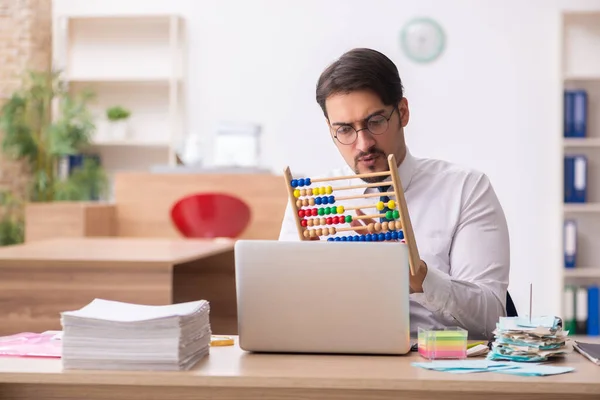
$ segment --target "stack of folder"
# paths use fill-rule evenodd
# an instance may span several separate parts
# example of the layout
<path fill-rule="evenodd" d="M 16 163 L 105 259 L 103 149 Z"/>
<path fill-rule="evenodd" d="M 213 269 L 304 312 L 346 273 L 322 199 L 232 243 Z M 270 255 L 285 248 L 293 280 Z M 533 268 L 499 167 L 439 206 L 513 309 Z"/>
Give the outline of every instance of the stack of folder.
<path fill-rule="evenodd" d="M 161 306 L 141 305 L 96 299 L 79 310 L 61 313 L 61 320 L 63 328 L 62 345 L 63 368 L 68 369 L 127 370 L 188 370 L 209 352 L 211 333 L 209 317 L 209 302 L 202 300 L 193 302 Z"/>
<path fill-rule="evenodd" d="M 495 340 L 492 344 L 492 348 L 487 357 L 490 360 L 499 360 L 521 362 L 539 362 L 546 361 L 550 358 L 566 354 L 572 351 L 566 346 L 568 332 L 562 330 L 562 321 L 555 316 L 528 319 L 527 317 L 501 317 L 495 332 Z"/>

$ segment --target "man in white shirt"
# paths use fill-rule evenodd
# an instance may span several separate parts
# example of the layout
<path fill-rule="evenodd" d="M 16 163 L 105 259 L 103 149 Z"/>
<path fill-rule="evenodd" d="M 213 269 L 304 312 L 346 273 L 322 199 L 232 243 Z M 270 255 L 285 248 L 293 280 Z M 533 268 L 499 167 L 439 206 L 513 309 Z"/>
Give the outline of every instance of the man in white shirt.
<path fill-rule="evenodd" d="M 418 327 L 429 329 L 459 326 L 469 331 L 469 338 L 492 339 L 496 323 L 505 312 L 509 270 L 509 238 L 506 220 L 502 208 L 487 176 L 480 172 L 439 160 L 419 158 L 412 155 L 405 144 L 404 129 L 409 121 L 409 107 L 396 66 L 384 54 L 368 49 L 355 49 L 346 53 L 323 72 L 318 82 L 316 96 L 325 116 L 332 140 L 348 165 L 324 176 L 344 176 L 389 170 L 387 155 L 394 154 L 399 165 L 398 170 L 421 259 L 419 273 L 410 278 L 411 333 L 416 335 Z M 295 218 L 288 203 L 279 240 L 299 240 Z M 360 178 L 331 182 L 332 187 L 354 185 L 364 183 Z M 373 205 L 373 199 L 358 199 L 344 203 L 351 205 Z M 352 189 L 357 194 L 377 192 L 378 188 Z M 365 209 L 363 213 L 379 213 L 373 209 Z M 377 182 L 378 178 L 368 178 L 367 182 Z M 354 220 L 353 225 L 362 223 Z M 361 220 L 366 224 L 373 221 Z"/>

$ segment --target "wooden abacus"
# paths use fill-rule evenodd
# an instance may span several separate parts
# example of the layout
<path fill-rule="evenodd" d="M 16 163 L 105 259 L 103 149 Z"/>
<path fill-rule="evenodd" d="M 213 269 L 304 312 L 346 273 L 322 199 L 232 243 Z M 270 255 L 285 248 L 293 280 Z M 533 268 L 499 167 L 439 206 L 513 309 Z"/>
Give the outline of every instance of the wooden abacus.
<path fill-rule="evenodd" d="M 284 175 L 290 200 L 294 213 L 300 240 L 313 240 L 343 232 L 367 231 L 369 233 L 331 238 L 326 239 L 332 241 L 405 241 L 409 250 L 409 262 L 411 274 L 414 275 L 418 270 L 420 259 L 401 182 L 397 170 L 396 158 L 392 154 L 388 156 L 389 171 L 315 179 L 305 178 L 294 179 L 288 166 L 284 171 Z M 384 181 L 346 186 L 333 187 L 329 186 L 311 186 L 317 183 L 369 177 L 390 177 L 392 181 Z M 338 203 L 351 199 L 377 197 L 382 196 L 395 196 L 396 200 L 390 200 L 385 203 L 381 201 L 371 205 L 344 207 Z M 365 194 L 345 196 L 336 196 L 331 193 L 350 189 L 376 187 L 390 186 L 387 192 Z M 343 214 L 347 210 L 359 210 L 365 208 L 375 208 L 381 212 L 386 206 L 388 210 L 384 213 L 355 216 Z M 359 226 L 350 226 L 353 220 L 386 218 L 384 222 L 377 222 Z"/>

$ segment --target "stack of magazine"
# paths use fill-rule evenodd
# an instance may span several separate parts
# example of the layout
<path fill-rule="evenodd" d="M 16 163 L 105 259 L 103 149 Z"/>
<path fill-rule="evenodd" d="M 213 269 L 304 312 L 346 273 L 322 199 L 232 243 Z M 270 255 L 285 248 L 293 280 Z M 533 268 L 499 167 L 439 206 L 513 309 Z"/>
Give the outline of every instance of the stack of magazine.
<path fill-rule="evenodd" d="M 188 370 L 209 352 L 211 333 L 209 317 L 209 303 L 204 300 L 178 304 L 158 306 L 143 305 L 96 299 L 79 310 L 64 312 L 60 315 L 63 328 L 62 345 L 62 359 L 64 369 L 133 370 Z"/>

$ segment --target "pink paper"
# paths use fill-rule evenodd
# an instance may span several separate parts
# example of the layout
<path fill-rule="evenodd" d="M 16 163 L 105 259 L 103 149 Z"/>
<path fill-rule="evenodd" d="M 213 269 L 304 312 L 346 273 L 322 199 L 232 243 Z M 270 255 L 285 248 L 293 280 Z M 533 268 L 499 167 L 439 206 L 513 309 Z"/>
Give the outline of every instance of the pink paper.
<path fill-rule="evenodd" d="M 55 338 L 56 333 L 50 332 L 40 334 L 38 333 L 24 332 L 18 334 L 0 337 L 0 356 L 36 357 L 47 357 L 60 358 L 62 351 L 61 339 Z"/>

